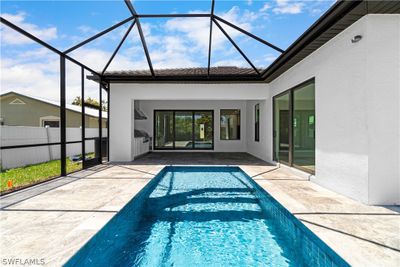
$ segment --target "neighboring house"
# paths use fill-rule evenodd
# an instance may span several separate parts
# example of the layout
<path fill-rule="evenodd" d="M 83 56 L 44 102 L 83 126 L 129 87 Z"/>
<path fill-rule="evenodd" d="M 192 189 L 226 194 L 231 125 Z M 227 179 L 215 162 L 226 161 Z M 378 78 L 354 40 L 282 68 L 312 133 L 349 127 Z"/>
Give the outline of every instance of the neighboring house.
<path fill-rule="evenodd" d="M 58 102 L 45 99 L 34 96 L 30 96 L 14 92 L 13 91 L 0 95 L 0 121 L 1 125 L 12 126 L 20 126 L 43 127 L 47 126 L 52 127 L 60 127 L 60 107 Z M 74 128 L 78 128 L 82 126 L 81 107 L 76 105 L 66 104 L 66 127 Z M 98 128 L 98 123 L 99 111 L 92 108 L 85 107 L 85 128 Z M 102 112 L 103 128 L 106 128 L 107 112 Z"/>

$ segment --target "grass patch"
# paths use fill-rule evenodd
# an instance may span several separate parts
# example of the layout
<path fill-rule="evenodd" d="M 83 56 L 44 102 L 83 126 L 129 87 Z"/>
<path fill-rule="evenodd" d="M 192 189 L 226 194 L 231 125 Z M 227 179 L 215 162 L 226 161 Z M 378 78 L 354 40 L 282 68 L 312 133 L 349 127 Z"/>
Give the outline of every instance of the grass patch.
<path fill-rule="evenodd" d="M 56 177 L 61 175 L 61 160 L 54 160 L 47 162 L 38 164 L 30 165 L 24 167 L 16 168 L 5 170 L 0 173 L 1 179 L 0 188 L 0 192 L 2 192 L 14 189 L 36 183 L 46 180 L 50 178 Z M 82 168 L 82 162 L 73 162 L 67 158 L 67 173 L 83 169 Z M 7 187 L 10 180 L 12 184 L 12 187 Z"/>

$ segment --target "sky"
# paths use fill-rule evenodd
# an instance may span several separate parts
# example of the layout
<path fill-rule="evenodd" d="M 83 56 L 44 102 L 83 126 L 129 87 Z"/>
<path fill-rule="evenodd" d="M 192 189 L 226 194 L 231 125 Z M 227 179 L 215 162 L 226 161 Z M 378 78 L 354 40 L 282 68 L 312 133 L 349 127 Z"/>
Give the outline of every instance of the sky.
<path fill-rule="evenodd" d="M 60 50 L 65 50 L 101 31 L 129 17 L 130 13 L 123 0 L 107 1 L 17 1 L 1 1 L 1 16 Z M 245 0 L 237 1 L 215 0 L 215 14 L 281 48 L 285 49 L 289 46 L 327 10 L 333 5 L 333 0 L 300 1 L 296 0 Z M 12 91 L 59 101 L 59 56 L 5 26 L 0 25 L 1 52 L 1 70 L 0 75 L 1 93 Z M 207 67 L 210 19 L 206 18 L 142 18 L 141 23 L 154 69 L 185 67 Z M 101 71 L 131 23 L 127 23 L 120 27 L 72 52 L 70 56 L 92 68 Z M 203 13 L 210 13 L 211 1 L 168 1 L 134 0 L 133 4 L 138 14 Z M 148 69 L 148 65 L 145 57 L 136 25 L 130 33 L 108 70 Z M 278 57 L 280 53 L 224 24 L 220 23 L 257 68 L 266 68 Z M 211 66 L 228 66 L 251 67 L 222 33 L 214 23 L 212 43 Z M 71 103 L 75 96 L 80 96 L 80 68 L 71 62 L 67 62 L 67 102 Z M 86 80 L 86 96 L 98 99 L 98 87 L 94 82 Z"/>

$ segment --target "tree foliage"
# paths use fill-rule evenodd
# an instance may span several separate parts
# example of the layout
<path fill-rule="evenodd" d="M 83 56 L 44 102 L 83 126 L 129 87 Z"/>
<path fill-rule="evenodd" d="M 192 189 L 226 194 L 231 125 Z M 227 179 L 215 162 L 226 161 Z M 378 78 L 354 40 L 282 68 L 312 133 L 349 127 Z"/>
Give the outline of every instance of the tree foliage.
<path fill-rule="evenodd" d="M 94 99 L 91 98 L 91 97 L 87 97 L 89 98 L 85 99 L 85 106 L 92 108 L 99 109 L 100 105 L 98 100 Z M 82 100 L 80 96 L 76 96 L 72 103 L 72 105 L 82 106 Z M 103 100 L 101 105 L 102 111 L 107 111 L 107 101 Z"/>

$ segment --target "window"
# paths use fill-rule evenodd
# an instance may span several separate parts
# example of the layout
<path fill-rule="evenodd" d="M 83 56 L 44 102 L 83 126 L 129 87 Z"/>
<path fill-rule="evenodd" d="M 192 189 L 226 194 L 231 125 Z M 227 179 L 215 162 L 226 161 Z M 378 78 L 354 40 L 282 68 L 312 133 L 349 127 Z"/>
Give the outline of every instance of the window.
<path fill-rule="evenodd" d="M 43 116 L 45 117 L 40 117 L 40 126 L 43 127 L 60 127 L 60 121 L 59 117 L 55 116 Z"/>
<path fill-rule="evenodd" d="M 61 123 L 57 120 L 43 120 L 42 123 L 43 127 L 59 127 L 59 123 Z"/>
<path fill-rule="evenodd" d="M 240 140 L 240 110 L 238 109 L 221 109 L 220 114 L 220 139 L 223 140 Z"/>
<path fill-rule="evenodd" d="M 177 149 L 181 150 L 194 149 L 202 150 L 203 149 L 213 149 L 213 111 L 211 110 L 202 111 L 184 110 L 154 110 L 154 149 Z"/>
<path fill-rule="evenodd" d="M 260 119 L 260 109 L 259 104 L 256 104 L 255 107 L 255 118 L 254 116 L 255 120 L 255 141 L 258 142 L 259 142 L 260 138 L 260 127 L 259 123 Z"/>

